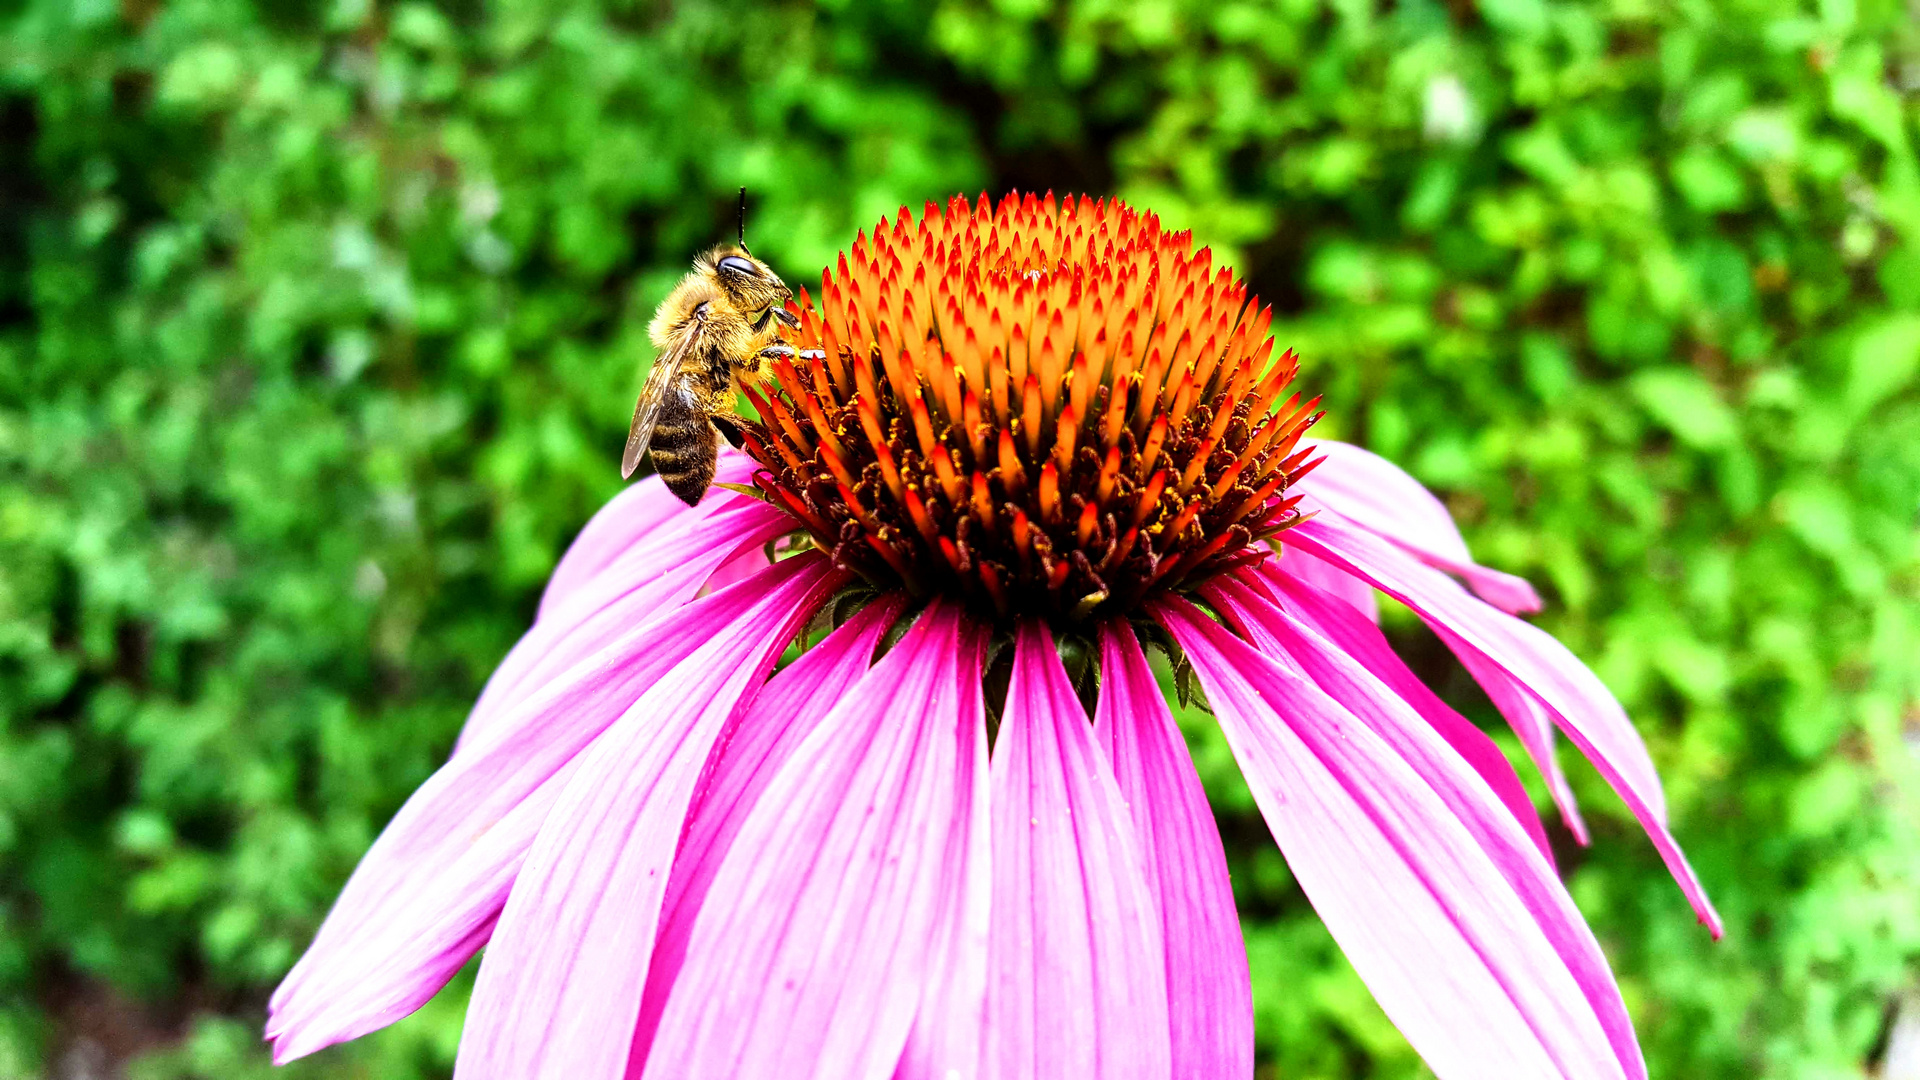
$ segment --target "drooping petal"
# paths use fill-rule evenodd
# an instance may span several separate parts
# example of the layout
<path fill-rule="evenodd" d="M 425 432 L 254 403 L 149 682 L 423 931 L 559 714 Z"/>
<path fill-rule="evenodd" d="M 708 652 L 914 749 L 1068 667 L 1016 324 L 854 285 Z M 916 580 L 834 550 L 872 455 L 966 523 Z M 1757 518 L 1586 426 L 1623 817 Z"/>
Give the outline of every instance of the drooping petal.
<path fill-rule="evenodd" d="M 1377 627 L 1337 599 L 1284 572 L 1286 568 L 1263 565 L 1253 573 L 1263 580 L 1278 605 L 1358 662 L 1408 704 L 1485 780 L 1549 861 L 1553 859 L 1541 820 L 1511 764 L 1487 735 L 1446 704 L 1406 666 Z M 1230 599 L 1252 586 L 1228 580 L 1220 583 Z M 1273 656 L 1274 651 L 1256 637 L 1255 645 Z M 1253 621 L 1259 623 L 1257 607 L 1244 613 Z M 1245 610 L 1249 604 L 1241 598 L 1239 608 Z M 1287 556 L 1289 567 L 1297 554 Z"/>
<path fill-rule="evenodd" d="M 1009 689 L 992 763 L 993 875 L 984 1074 L 994 1080 L 1161 1078 L 1170 1075 L 1170 1028 L 1161 920 L 1140 869 L 1139 847 L 1127 807 L 1043 624 L 1031 620 L 1021 623 Z"/>
<path fill-rule="evenodd" d="M 984 722 L 980 696 L 981 636 L 951 604 L 936 603 L 798 747 L 748 814 L 695 920 L 691 942 L 654 1040 L 646 1077 L 887 1079 L 898 1061 L 941 939 L 959 913 L 966 880 L 989 867 L 969 865 L 973 835 L 988 828 L 985 799 L 975 799 L 976 751 Z"/>
<path fill-rule="evenodd" d="M 1096 738 L 1111 764 L 1141 847 L 1143 873 L 1161 915 L 1170 1017 L 1172 1075 L 1176 1077 L 1247 1077 L 1254 1068 L 1254 1036 L 1249 971 L 1224 852 L 1215 822 L 1183 738 L 1130 626 L 1118 619 L 1101 628 L 1101 689 L 1094 727 Z"/>
<path fill-rule="evenodd" d="M 723 491 L 704 504 L 645 536 L 592 579 L 591 586 L 574 592 L 527 630 L 488 680 L 463 729 L 456 751 L 474 743 L 494 721 L 547 681 L 639 623 L 694 597 L 715 571 L 744 551 L 750 552 L 792 528 L 792 519 L 767 504 Z"/>
<path fill-rule="evenodd" d="M 1552 716 L 1530 699 L 1504 673 L 1491 666 L 1442 627 L 1435 629 L 1482 686 L 1487 688 L 1498 710 L 1505 716 L 1544 778 L 1564 823 L 1582 846 L 1589 842 L 1589 834 L 1557 757 Z M 1278 582 L 1283 576 L 1308 582 L 1329 581 L 1346 593 L 1355 585 L 1367 595 L 1369 620 L 1378 623 L 1376 594 L 1371 585 L 1294 546 L 1282 548 L 1283 558 L 1260 563 L 1246 580 L 1271 600 L 1282 604 Z"/>
<path fill-rule="evenodd" d="M 693 792 L 715 742 L 761 684 L 781 649 L 813 610 L 811 601 L 768 613 L 757 624 L 712 642 L 661 676 L 586 752 L 541 826 L 489 942 L 471 1001 L 454 1073 L 464 1080 L 517 1080 L 528 1077 L 615 1077 L 625 1070 L 661 904 Z M 811 553 L 786 561 L 810 563 L 827 583 L 826 559 Z M 752 579 L 716 595 L 756 590 Z"/>
<path fill-rule="evenodd" d="M 1422 561 L 1460 576 L 1485 600 L 1510 613 L 1529 613 L 1541 610 L 1540 598 L 1526 579 L 1475 564 L 1445 505 L 1419 482 L 1386 459 L 1354 445 L 1325 439 L 1316 442 L 1316 450 L 1325 457 L 1302 483 L 1303 509 L 1327 508 L 1408 550 Z"/>
<path fill-rule="evenodd" d="M 1248 628 L 1266 655 L 1305 677 L 1373 731 L 1425 781 L 1477 841 L 1538 924 L 1587 999 L 1627 1077 L 1644 1078 L 1644 1062 L 1620 993 L 1596 940 L 1555 873 L 1539 825 L 1510 766 L 1485 736 L 1434 698 L 1431 703 L 1457 729 L 1450 737 L 1373 665 L 1384 659 L 1361 642 L 1366 658 L 1347 647 L 1360 627 L 1378 637 L 1378 631 L 1338 602 L 1321 594 L 1316 603 L 1306 587 L 1290 582 L 1288 600 L 1301 610 L 1331 616 L 1336 637 L 1323 632 L 1322 627 L 1270 603 L 1243 583 L 1227 579 L 1209 593 L 1232 619 Z M 1488 774 L 1503 778 L 1509 794 L 1523 800 L 1518 808 L 1498 796 Z M 1396 659 L 1390 663 L 1412 679 Z"/>
<path fill-rule="evenodd" d="M 1525 689 L 1524 685 L 1481 652 L 1462 641 L 1458 635 L 1436 628 L 1436 632 L 1505 718 L 1542 774 L 1564 823 L 1581 845 L 1590 843 L 1590 834 L 1558 757 L 1553 714 Z"/>
<path fill-rule="evenodd" d="M 685 515 L 711 511 L 717 505 L 738 497 L 721 489 L 710 490 L 700 507 L 691 508 L 666 489 L 658 475 L 651 475 L 622 489 L 589 520 L 559 560 L 543 593 L 535 619 L 544 618 L 647 535 Z M 747 483 L 757 466 L 750 457 L 730 447 L 721 448 L 716 465 L 715 482 Z"/>
<path fill-rule="evenodd" d="M 1478 1080 L 1485 1077 L 1618 1078 L 1626 1075 L 1582 989 L 1490 854 L 1396 748 L 1319 687 L 1240 641 L 1184 601 L 1169 600 L 1155 609 L 1192 662 L 1244 774 L 1300 886 L 1389 1017 L 1442 1080 Z M 1508 816 L 1496 807 L 1483 817 L 1510 830 L 1509 855 L 1539 858 Z M 1400 730 L 1444 756 L 1444 745 L 1426 726 L 1410 719 Z"/>
<path fill-rule="evenodd" d="M 869 605 L 774 677 L 752 703 L 746 715 L 715 752 L 708 776 L 697 795 L 670 877 L 629 1065 L 629 1075 L 639 1077 L 674 981 L 684 961 L 693 924 L 734 837 L 776 772 L 868 670 L 876 646 L 903 606 L 901 598 L 888 598 Z"/>
<path fill-rule="evenodd" d="M 1555 639 L 1539 629 L 1478 602 L 1442 573 L 1424 566 L 1365 531 L 1335 518 L 1307 520 L 1286 532 L 1285 541 L 1368 580 L 1416 612 L 1464 656 L 1473 655 L 1481 672 L 1496 668 L 1512 681 L 1498 685 L 1521 688 L 1534 702 L 1544 707 L 1633 811 L 1703 923 L 1718 937 L 1722 924 L 1699 881 L 1666 826 L 1664 796 L 1645 746 L 1616 700 L 1596 676 Z M 1503 699 L 1490 685 L 1490 694 L 1498 706 Z"/>
<path fill-rule="evenodd" d="M 1284 549 L 1277 553 L 1284 558 L 1268 560 L 1268 565 L 1283 562 L 1285 573 L 1345 602 L 1357 610 L 1372 623 L 1379 623 L 1379 610 L 1377 593 L 1366 583 L 1301 550 L 1295 549 Z"/>
<path fill-rule="evenodd" d="M 456 756 L 416 791 L 364 857 L 310 947 L 272 998 L 268 1033 L 282 1062 L 386 1025 L 422 1005 L 483 944 L 546 814 L 575 767 L 576 756 L 650 687 L 702 648 L 737 651 L 760 642 L 759 634 L 807 605 L 831 572 L 822 559 L 795 558 L 775 565 L 753 580 L 665 614 L 625 635 L 522 704 L 467 753 Z"/>

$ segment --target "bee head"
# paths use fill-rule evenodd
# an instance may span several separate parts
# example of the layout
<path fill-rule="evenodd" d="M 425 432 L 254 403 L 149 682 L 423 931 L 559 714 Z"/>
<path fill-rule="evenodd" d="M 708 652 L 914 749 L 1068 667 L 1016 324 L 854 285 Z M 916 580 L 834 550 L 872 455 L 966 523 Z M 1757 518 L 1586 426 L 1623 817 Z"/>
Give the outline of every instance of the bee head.
<path fill-rule="evenodd" d="M 696 265 L 698 269 L 710 275 L 740 310 L 752 313 L 771 309 L 783 323 L 792 324 L 783 307 L 793 295 L 791 290 L 770 267 L 741 247 L 734 245 L 721 245 L 701 256 Z"/>

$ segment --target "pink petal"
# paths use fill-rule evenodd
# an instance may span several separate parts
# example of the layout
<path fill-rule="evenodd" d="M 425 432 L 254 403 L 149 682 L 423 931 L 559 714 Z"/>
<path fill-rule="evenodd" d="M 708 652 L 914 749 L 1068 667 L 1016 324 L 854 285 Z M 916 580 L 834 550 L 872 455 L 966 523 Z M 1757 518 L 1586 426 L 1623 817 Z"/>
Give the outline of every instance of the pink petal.
<path fill-rule="evenodd" d="M 1553 714 L 1506 671 L 1451 632 L 1436 628 L 1439 635 L 1505 718 L 1544 777 L 1564 823 L 1582 846 L 1590 844 L 1590 834 L 1558 758 Z"/>
<path fill-rule="evenodd" d="M 771 563 L 764 545 L 747 547 L 711 574 L 703 586 L 704 591 L 714 592 L 753 575 Z"/>
<path fill-rule="evenodd" d="M 944 933 L 935 939 L 936 954 L 919 996 L 917 1013 L 893 1076 L 895 1080 L 973 1080 L 983 1074 L 982 1050 L 987 1019 L 987 992 L 990 952 L 990 913 L 994 884 L 989 848 L 992 828 L 972 830 L 966 859 L 970 872 L 960 887 L 957 912 Z M 989 807 L 986 727 L 980 725 L 967 751 L 972 761 L 973 790 L 970 797 L 975 808 Z"/>
<path fill-rule="evenodd" d="M 663 894 L 693 793 L 716 740 L 763 682 L 769 668 L 822 594 L 816 587 L 806 600 L 737 624 L 657 679 L 585 753 L 539 830 L 496 926 L 479 972 L 456 1062 L 456 1076 L 466 1078 L 615 1077 L 625 1070 Z M 832 583 L 825 558 L 808 554 L 786 562 L 808 562 L 816 583 Z M 713 597 L 757 589 L 752 579 Z"/>
<path fill-rule="evenodd" d="M 1551 850 L 1538 814 L 1510 762 L 1486 734 L 1444 703 L 1403 663 L 1379 629 L 1340 601 L 1285 573 L 1300 553 L 1290 553 L 1280 568 L 1265 564 L 1253 572 L 1269 587 L 1261 601 L 1281 608 L 1360 663 L 1409 705 L 1479 774 L 1533 840 L 1540 853 L 1552 862 Z M 1247 610 L 1249 602 L 1230 589 L 1227 598 L 1236 605 L 1236 614 L 1260 625 L 1259 609 Z M 1267 638 L 1253 637 L 1256 646 L 1275 657 L 1270 628 L 1258 626 L 1269 631 Z"/>
<path fill-rule="evenodd" d="M 1283 540 L 1367 580 L 1417 613 L 1464 656 L 1472 655 L 1480 672 L 1497 669 L 1509 679 L 1495 685 L 1521 688 L 1536 703 L 1544 707 L 1633 811 L 1700 917 L 1718 938 L 1722 923 L 1666 826 L 1664 797 L 1644 744 L 1607 688 L 1559 642 L 1537 628 L 1476 601 L 1443 574 L 1422 565 L 1363 530 L 1331 517 L 1308 520 L 1286 531 Z M 1489 687 L 1497 705 L 1502 697 Z"/>
<path fill-rule="evenodd" d="M 626 487 L 605 504 L 581 530 L 555 567 L 540 602 L 536 619 L 542 619 L 644 537 L 677 518 L 692 513 L 709 512 L 718 505 L 746 497 L 714 488 L 697 508 L 690 508 L 667 490 L 658 476 L 649 476 Z M 748 456 L 729 447 L 722 447 L 716 467 L 716 482 L 747 483 L 758 465 Z"/>
<path fill-rule="evenodd" d="M 892 1080 L 971 1080 L 982 1075 L 982 1047 L 986 1023 L 992 881 L 988 829 L 975 834 L 976 846 L 968 853 L 968 866 L 985 868 L 965 881 L 957 915 L 945 936 L 935 942 L 939 953 L 919 994 L 917 1013 Z M 981 769 L 975 797 L 979 806 L 987 804 L 986 769 Z M 977 754 L 984 761 L 987 750 L 984 725 L 978 736 Z"/>
<path fill-rule="evenodd" d="M 1451 717 L 1454 738 L 1436 726 L 1375 664 L 1385 658 L 1356 653 L 1352 632 L 1363 627 L 1392 658 L 1377 630 L 1339 602 L 1295 583 L 1286 583 L 1290 606 L 1345 621 L 1332 637 L 1315 624 L 1268 602 L 1245 584 L 1227 578 L 1211 593 L 1231 619 L 1246 626 L 1267 656 L 1308 679 L 1378 735 L 1425 780 L 1482 847 L 1542 929 L 1583 992 L 1628 1077 L 1643 1078 L 1646 1070 L 1624 1004 L 1600 948 L 1554 871 L 1539 825 L 1510 766 L 1484 734 L 1433 698 L 1430 704 Z M 1499 775 L 1519 806 L 1497 795 L 1488 773 Z M 1395 657 L 1389 663 L 1416 687 L 1421 686 Z"/>
<path fill-rule="evenodd" d="M 903 607 L 902 598 L 890 597 L 871 604 L 775 676 L 753 702 L 746 715 L 715 752 L 709 775 L 698 794 L 671 873 L 630 1059 L 629 1074 L 639 1076 L 670 991 L 684 961 L 694 923 L 733 839 L 777 771 L 869 669 L 874 649 Z"/>
<path fill-rule="evenodd" d="M 590 580 L 589 586 L 571 593 L 525 633 L 489 679 L 471 713 L 455 751 L 473 744 L 490 725 L 545 682 L 658 612 L 690 601 L 714 572 L 738 553 L 749 553 L 793 527 L 792 518 L 764 503 L 723 491 L 724 498 L 712 498 L 636 543 Z"/>
<path fill-rule="evenodd" d="M 422 1005 L 487 939 L 487 928 L 498 914 L 536 832 L 577 763 L 576 756 L 646 690 L 703 647 L 739 649 L 757 643 L 765 627 L 807 606 L 832 573 L 823 559 L 802 557 L 781 562 L 753 580 L 671 612 L 630 632 L 529 699 L 470 751 L 456 756 L 416 791 L 364 857 L 311 946 L 272 998 L 268 1033 L 282 1062 L 384 1026 Z"/>
<path fill-rule="evenodd" d="M 1589 843 L 1589 834 L 1557 758 L 1552 717 L 1536 704 L 1503 673 L 1487 664 L 1442 627 L 1437 632 L 1488 692 L 1500 712 L 1507 719 L 1542 775 L 1566 825 L 1581 845 Z M 1327 580 L 1339 589 L 1334 595 L 1350 594 L 1355 586 L 1365 594 L 1367 606 L 1362 609 L 1371 622 L 1378 623 L 1376 594 L 1370 585 L 1296 547 L 1285 547 L 1282 559 L 1262 562 L 1246 580 L 1271 601 L 1281 603 L 1279 591 L 1269 585 L 1285 575 L 1312 583 Z M 1351 595 L 1345 595 L 1348 604 L 1354 603 Z"/>
<path fill-rule="evenodd" d="M 981 634 L 966 626 L 958 608 L 938 602 L 799 746 L 749 813 L 696 918 L 692 939 L 647 1061 L 647 1077 L 886 1078 L 893 1072 L 917 1010 L 919 991 L 938 964 L 937 944 L 960 913 L 966 880 L 990 868 L 969 861 L 987 827 L 984 753 L 980 677 Z"/>
<path fill-rule="evenodd" d="M 1349 604 L 1376 625 L 1379 621 L 1379 610 L 1377 594 L 1368 584 L 1298 549 L 1282 551 L 1285 573 Z M 1278 563 L 1282 559 L 1272 559 L 1267 565 Z"/>
<path fill-rule="evenodd" d="M 1144 878 L 1161 914 L 1171 1023 L 1171 1056 L 1174 1077 L 1248 1077 L 1254 1069 L 1254 1030 L 1248 966 L 1222 844 L 1204 792 L 1182 736 L 1131 628 L 1122 620 L 1101 628 L 1101 688 L 1093 731 L 1111 764 L 1142 849 Z"/>
<path fill-rule="evenodd" d="M 1077 1078 L 1166 1077 L 1170 1074 L 1170 1024 L 1160 917 L 1141 872 L 1140 857 L 1128 809 L 1042 624 L 1029 621 L 1020 626 L 1007 703 L 992 759 L 993 883 L 988 965 L 986 1074 L 996 1080 Z"/>
<path fill-rule="evenodd" d="M 1581 987 L 1490 852 L 1394 746 L 1318 686 L 1254 650 L 1182 600 L 1159 604 L 1156 613 L 1187 652 L 1260 807 L 1303 890 L 1386 1013 L 1442 1080 L 1495 1077 L 1619 1078 L 1627 1075 Z M 1407 746 L 1420 746 L 1425 764 L 1444 772 L 1451 762 L 1451 787 L 1469 793 L 1478 785 L 1438 738 L 1403 706 L 1395 731 Z M 1478 821 L 1506 834 L 1497 856 L 1545 866 L 1512 819 L 1489 798 Z"/>
<path fill-rule="evenodd" d="M 1303 509 L 1329 509 L 1408 550 L 1423 562 L 1462 576 L 1481 597 L 1510 613 L 1534 613 L 1542 608 L 1538 595 L 1525 579 L 1476 565 L 1444 504 L 1415 479 L 1386 459 L 1354 445 L 1322 439 L 1315 446 L 1324 457 L 1302 483 Z"/>

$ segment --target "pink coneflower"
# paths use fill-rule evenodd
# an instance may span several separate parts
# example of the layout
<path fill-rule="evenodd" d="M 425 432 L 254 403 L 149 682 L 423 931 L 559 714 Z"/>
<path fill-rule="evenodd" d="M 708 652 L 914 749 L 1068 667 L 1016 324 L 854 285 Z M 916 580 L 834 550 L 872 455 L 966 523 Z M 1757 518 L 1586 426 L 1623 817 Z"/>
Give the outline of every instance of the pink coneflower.
<path fill-rule="evenodd" d="M 409 1014 L 485 945 L 456 1071 L 460 1078 L 1246 1078 L 1253 1069 L 1250 985 L 1223 853 L 1202 789 L 1146 653 L 1158 648 L 1202 689 L 1297 880 L 1386 1012 L 1440 1077 L 1645 1077 L 1634 1032 L 1603 954 L 1557 877 L 1542 827 L 1516 775 L 1492 741 L 1417 681 L 1370 618 L 1376 589 L 1410 607 L 1456 652 L 1545 771 L 1568 825 L 1581 828 L 1554 762 L 1554 730 L 1567 734 L 1627 803 L 1714 934 L 1719 921 L 1666 827 L 1663 797 L 1646 749 L 1611 694 L 1564 646 L 1511 614 L 1539 607 L 1524 581 L 1474 565 L 1446 510 L 1416 482 L 1374 454 L 1307 436 L 1317 405 L 1286 396 L 1295 361 L 1270 354 L 1269 315 L 1209 253 L 1122 204 L 1026 197 L 900 213 L 824 273 L 818 305 L 801 293 L 799 354 L 751 394 L 762 422 L 719 466 L 723 487 L 687 510 L 652 479 L 632 486 L 592 519 L 554 573 L 535 623 L 490 680 L 450 761 L 414 795 L 367 854 L 307 953 L 273 997 L 268 1032 L 283 1062 Z"/>

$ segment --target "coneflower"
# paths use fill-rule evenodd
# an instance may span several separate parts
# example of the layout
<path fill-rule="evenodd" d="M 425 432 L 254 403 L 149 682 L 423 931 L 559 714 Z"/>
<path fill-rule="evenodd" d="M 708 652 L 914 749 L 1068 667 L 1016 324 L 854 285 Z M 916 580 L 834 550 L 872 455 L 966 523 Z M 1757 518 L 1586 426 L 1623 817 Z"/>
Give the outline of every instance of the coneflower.
<path fill-rule="evenodd" d="M 396 815 L 273 1000 L 268 1032 L 281 1062 L 386 1025 L 421 1005 L 485 945 L 455 1074 L 462 1078 L 1247 1078 L 1254 1064 L 1248 975 L 1221 842 L 1148 650 L 1201 689 L 1298 881 L 1386 1012 L 1440 1077 L 1644 1078 L 1634 1032 L 1604 955 L 1557 877 L 1540 820 L 1497 746 L 1427 689 L 1395 655 L 1372 618 L 1375 589 L 1410 607 L 1456 652 L 1545 772 L 1568 825 L 1584 836 L 1553 758 L 1555 729 L 1569 736 L 1627 803 L 1716 937 L 1719 921 L 1666 827 L 1663 796 L 1646 749 L 1612 695 L 1564 646 L 1513 615 L 1539 606 L 1526 582 L 1474 564 L 1443 506 L 1408 475 L 1365 450 L 1308 437 L 1318 404 L 1290 394 L 1294 357 L 1272 355 L 1268 311 L 1190 239 L 1119 203 L 1025 197 L 900 212 L 823 274 L 818 301 L 801 293 L 798 355 L 749 392 L 760 419 L 700 506 L 686 510 L 653 479 L 632 486 L 589 522 L 553 575 L 535 623 L 490 680 L 451 759 Z"/>

